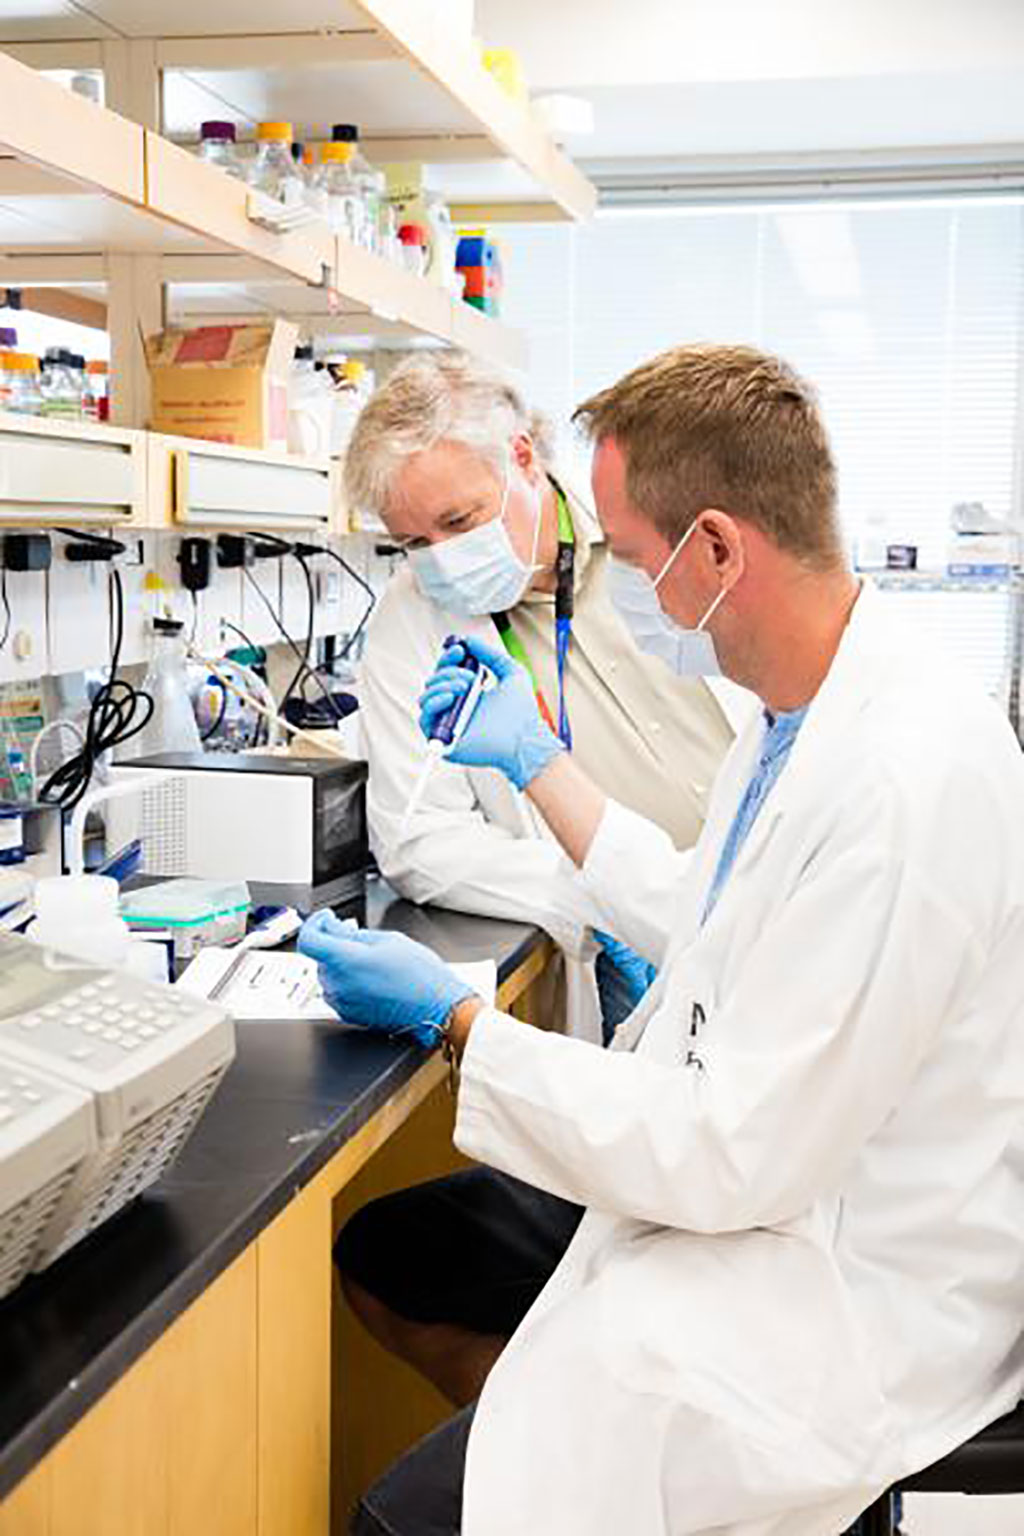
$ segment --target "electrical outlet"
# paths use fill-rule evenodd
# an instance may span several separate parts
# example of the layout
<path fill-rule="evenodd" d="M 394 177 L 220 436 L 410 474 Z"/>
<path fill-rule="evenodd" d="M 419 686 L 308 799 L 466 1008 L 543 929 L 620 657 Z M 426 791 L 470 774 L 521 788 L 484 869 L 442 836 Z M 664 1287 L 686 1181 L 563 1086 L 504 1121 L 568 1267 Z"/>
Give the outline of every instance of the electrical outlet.
<path fill-rule="evenodd" d="M 345 578 L 340 567 L 334 563 L 323 564 L 314 576 L 316 599 L 315 634 L 319 637 L 339 634 L 343 622 L 342 599 Z"/>

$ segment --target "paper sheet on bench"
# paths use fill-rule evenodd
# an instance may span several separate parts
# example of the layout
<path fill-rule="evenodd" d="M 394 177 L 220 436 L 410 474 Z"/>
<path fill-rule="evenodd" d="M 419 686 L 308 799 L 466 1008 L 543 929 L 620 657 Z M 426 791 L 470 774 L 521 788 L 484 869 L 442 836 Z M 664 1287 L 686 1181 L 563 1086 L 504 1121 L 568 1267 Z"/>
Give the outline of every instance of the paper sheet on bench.
<path fill-rule="evenodd" d="M 319 987 L 317 962 L 297 953 L 254 949 L 245 952 L 227 984 L 216 1000 L 230 1011 L 236 1020 L 258 1020 L 294 1018 L 312 1020 L 338 1018 Z M 238 954 L 231 948 L 210 947 L 200 950 L 177 984 L 185 991 L 208 998 Z M 497 979 L 495 961 L 452 963 L 451 970 L 489 1004 L 495 1001 Z"/>

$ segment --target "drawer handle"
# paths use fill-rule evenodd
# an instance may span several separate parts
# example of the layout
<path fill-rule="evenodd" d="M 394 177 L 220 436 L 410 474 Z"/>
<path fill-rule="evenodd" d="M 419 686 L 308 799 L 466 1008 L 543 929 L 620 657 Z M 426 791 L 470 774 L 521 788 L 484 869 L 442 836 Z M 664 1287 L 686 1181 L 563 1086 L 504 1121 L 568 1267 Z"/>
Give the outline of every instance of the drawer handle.
<path fill-rule="evenodd" d="M 187 450 L 175 449 L 170 451 L 170 483 L 171 517 L 174 522 L 184 521 L 187 515 L 189 499 L 189 455 Z"/>

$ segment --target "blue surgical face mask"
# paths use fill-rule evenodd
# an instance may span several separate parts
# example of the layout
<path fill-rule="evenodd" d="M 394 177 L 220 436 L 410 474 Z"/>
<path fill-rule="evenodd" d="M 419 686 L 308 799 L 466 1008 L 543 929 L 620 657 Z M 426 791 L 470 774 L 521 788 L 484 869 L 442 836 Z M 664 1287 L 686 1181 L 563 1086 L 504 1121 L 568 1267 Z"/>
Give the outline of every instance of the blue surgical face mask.
<path fill-rule="evenodd" d="M 696 627 L 692 629 L 680 625 L 663 611 L 657 593 L 658 587 L 696 529 L 695 521 L 680 540 L 654 580 L 638 568 L 611 557 L 608 566 L 609 595 L 640 650 L 659 657 L 680 676 L 719 676 L 721 670 L 713 640 L 706 627 L 729 591 L 727 587 L 720 592 Z"/>
<path fill-rule="evenodd" d="M 511 481 L 511 462 L 505 474 L 499 517 L 442 542 L 410 550 L 408 557 L 415 580 L 422 594 L 443 609 L 467 617 L 498 613 L 512 609 L 523 597 L 535 572 L 541 520 L 540 505 L 536 511 L 531 560 L 528 565 L 516 553 L 506 528 L 506 514 Z"/>

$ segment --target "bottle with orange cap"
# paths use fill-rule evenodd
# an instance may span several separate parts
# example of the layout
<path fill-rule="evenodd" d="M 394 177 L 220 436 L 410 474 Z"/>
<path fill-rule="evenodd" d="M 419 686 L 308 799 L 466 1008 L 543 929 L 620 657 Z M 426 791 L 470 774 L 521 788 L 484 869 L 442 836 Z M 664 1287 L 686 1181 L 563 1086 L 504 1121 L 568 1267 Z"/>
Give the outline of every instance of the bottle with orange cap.
<path fill-rule="evenodd" d="M 290 205 L 303 201 L 304 188 L 301 172 L 292 155 L 293 128 L 290 122 L 263 122 L 258 125 L 257 136 L 258 145 L 249 176 L 249 183 L 253 188 Z"/>
<path fill-rule="evenodd" d="M 316 187 L 323 213 L 332 232 L 348 239 L 357 244 L 367 244 L 367 210 L 361 187 L 352 170 L 353 146 L 346 142 L 330 142 L 323 145 L 321 151 L 321 164 L 317 174 Z"/>
<path fill-rule="evenodd" d="M 39 360 L 37 356 L 4 349 L 0 353 L 0 410 L 36 416 L 42 412 Z"/>

